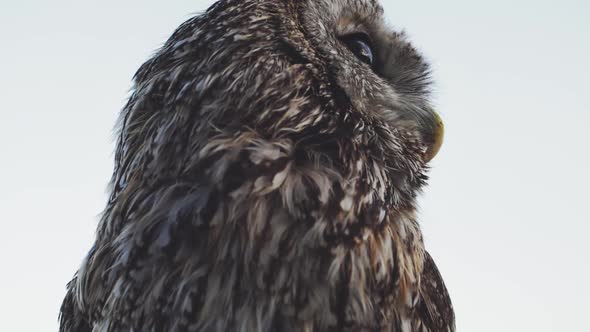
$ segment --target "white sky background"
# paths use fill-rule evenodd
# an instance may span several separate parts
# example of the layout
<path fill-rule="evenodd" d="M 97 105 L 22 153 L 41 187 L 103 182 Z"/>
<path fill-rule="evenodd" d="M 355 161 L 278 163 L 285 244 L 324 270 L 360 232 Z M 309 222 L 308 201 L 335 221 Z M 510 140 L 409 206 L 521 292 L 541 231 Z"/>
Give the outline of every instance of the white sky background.
<path fill-rule="evenodd" d="M 400 1 L 386 0 L 387 17 L 392 26 L 404 28 L 433 63 L 437 85 L 435 103 L 446 124 L 446 142 L 433 164 L 430 184 L 421 200 L 421 219 L 427 247 L 435 258 L 446 281 L 456 309 L 458 331 L 580 331 L 588 326 L 590 287 L 589 139 L 590 1 Z M 134 70 L 190 15 L 206 8 L 212 1 L 16 1 L 0 0 L 0 223 L 0 331 L 56 331 L 57 313 L 67 283 L 92 243 L 98 216 L 106 202 L 105 189 L 111 173 L 114 144 L 111 133 L 117 114 L 124 103 Z"/>

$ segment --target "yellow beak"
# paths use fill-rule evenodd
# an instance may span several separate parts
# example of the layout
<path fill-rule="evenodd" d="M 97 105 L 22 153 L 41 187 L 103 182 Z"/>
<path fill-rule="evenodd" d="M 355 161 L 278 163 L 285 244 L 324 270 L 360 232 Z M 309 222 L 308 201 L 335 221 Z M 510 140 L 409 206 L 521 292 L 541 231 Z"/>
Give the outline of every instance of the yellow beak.
<path fill-rule="evenodd" d="M 444 136 L 444 125 L 439 115 L 435 111 L 434 114 L 436 122 L 432 138 L 432 142 L 430 144 L 425 154 L 425 161 L 427 162 L 433 159 L 439 151 L 442 145 Z"/>

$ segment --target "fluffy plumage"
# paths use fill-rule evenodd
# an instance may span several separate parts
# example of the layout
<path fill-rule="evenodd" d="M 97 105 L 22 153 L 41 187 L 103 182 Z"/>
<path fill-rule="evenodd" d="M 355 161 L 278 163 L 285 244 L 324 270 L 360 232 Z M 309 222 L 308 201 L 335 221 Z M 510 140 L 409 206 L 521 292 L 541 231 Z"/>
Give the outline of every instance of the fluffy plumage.
<path fill-rule="evenodd" d="M 122 113 L 110 199 L 99 225 L 95 243 L 69 286 L 61 311 L 61 331 L 454 331 L 454 316 L 445 286 L 432 260 L 424 248 L 415 213 L 415 200 L 426 180 L 425 168 L 440 125 L 428 102 L 428 66 L 402 34 L 391 32 L 382 24 L 382 8 L 372 0 L 229 0 L 216 3 L 207 12 L 184 23 L 156 55 L 142 66 L 136 74 L 133 94 Z M 372 67 L 360 61 L 341 41 L 341 36 L 361 32 L 370 36 L 377 59 Z"/>

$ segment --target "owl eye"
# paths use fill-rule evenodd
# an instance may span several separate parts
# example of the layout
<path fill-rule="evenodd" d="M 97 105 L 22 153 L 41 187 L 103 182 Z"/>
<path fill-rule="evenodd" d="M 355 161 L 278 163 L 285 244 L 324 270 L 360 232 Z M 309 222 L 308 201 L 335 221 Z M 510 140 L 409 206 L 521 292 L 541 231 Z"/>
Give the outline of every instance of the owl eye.
<path fill-rule="evenodd" d="M 340 39 L 353 54 L 355 54 L 358 59 L 372 67 L 374 64 L 374 53 L 370 37 L 364 33 L 355 33 L 348 35 L 342 36 Z"/>

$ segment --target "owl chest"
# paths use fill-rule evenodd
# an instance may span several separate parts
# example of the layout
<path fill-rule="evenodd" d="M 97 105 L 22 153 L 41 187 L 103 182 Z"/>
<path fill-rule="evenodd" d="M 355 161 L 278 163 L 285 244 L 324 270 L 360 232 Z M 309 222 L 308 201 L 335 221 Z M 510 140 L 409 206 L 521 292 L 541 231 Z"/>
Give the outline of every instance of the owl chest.
<path fill-rule="evenodd" d="M 348 178 L 325 170 L 310 177 L 311 171 L 300 172 L 292 165 L 287 174 L 280 175 L 281 169 L 264 180 L 254 179 L 237 191 L 252 192 L 261 181 L 276 185 L 275 189 L 263 195 L 247 195 L 248 200 L 231 203 L 227 211 L 239 211 L 239 205 L 249 207 L 240 214 L 236 214 L 232 224 L 235 230 L 233 239 L 216 240 L 217 243 L 234 243 L 234 248 L 228 251 L 230 264 L 218 275 L 209 275 L 213 279 L 233 275 L 232 302 L 240 308 L 237 312 L 258 312 L 259 308 L 274 308 L 272 321 L 287 324 L 282 327 L 310 324 L 322 331 L 338 325 L 344 331 L 348 325 L 353 331 L 388 326 L 408 315 L 416 299 L 422 255 L 421 236 L 410 211 L 394 211 L 385 202 L 386 184 L 382 175 L 361 171 Z M 236 322 L 247 317 L 236 317 Z M 245 197 L 234 192 L 235 197 Z M 248 307 L 255 302 L 256 307 Z"/>

